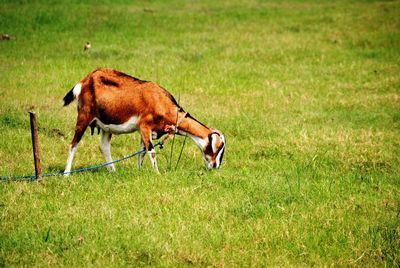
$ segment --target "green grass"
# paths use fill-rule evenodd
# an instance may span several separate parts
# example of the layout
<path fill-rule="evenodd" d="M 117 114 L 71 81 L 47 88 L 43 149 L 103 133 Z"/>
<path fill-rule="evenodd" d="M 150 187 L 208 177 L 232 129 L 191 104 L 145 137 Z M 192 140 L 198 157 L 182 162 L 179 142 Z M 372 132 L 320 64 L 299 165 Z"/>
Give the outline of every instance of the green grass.
<path fill-rule="evenodd" d="M 153 173 L 147 158 L 144 169 L 137 171 L 135 159 L 118 164 L 116 173 L 110 174 L 105 169 L 71 176 L 45 178 L 42 183 L 22 182 L 1 182 L 0 187 L 0 267 L 19 266 L 114 267 L 135 266 L 214 266 L 218 267 L 269 266 L 380 266 L 399 267 L 400 261 L 400 1 L 209 1 L 94 1 L 83 4 L 78 1 L 0 1 L 0 32 L 11 34 L 13 40 L 0 42 L 0 175 L 33 174 L 28 111 L 32 109 L 37 113 L 42 163 L 45 172 L 58 172 L 63 170 L 76 119 L 76 105 L 62 108 L 62 98 L 71 87 L 96 67 L 112 67 L 145 80 L 155 81 L 169 90 L 192 115 L 207 125 L 223 131 L 227 139 L 225 158 L 221 169 L 209 172 L 203 168 L 200 153 L 192 141 L 187 141 L 178 170 L 168 170 L 170 143 L 157 155 L 162 176 Z M 99 137 L 86 134 L 80 143 L 73 167 L 83 167 L 104 162 L 98 149 Z M 136 151 L 139 146 L 139 133 L 113 137 L 112 156 L 118 158 Z M 183 138 L 177 138 L 172 162 L 176 163 Z M 87 40 L 94 46 L 88 53 L 82 50 Z"/>

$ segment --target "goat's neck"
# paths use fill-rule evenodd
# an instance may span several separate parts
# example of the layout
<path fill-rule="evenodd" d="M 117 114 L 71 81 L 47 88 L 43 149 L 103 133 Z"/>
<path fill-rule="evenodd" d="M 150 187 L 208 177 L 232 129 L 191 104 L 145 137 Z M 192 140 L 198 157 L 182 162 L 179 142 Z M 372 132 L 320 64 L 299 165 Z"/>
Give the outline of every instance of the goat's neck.
<path fill-rule="evenodd" d="M 198 121 L 191 117 L 185 117 L 181 122 L 178 127 L 178 130 L 180 134 L 185 135 L 187 134 L 196 143 L 200 149 L 204 150 L 208 143 L 208 136 L 211 132 L 210 128 L 207 127 Z"/>

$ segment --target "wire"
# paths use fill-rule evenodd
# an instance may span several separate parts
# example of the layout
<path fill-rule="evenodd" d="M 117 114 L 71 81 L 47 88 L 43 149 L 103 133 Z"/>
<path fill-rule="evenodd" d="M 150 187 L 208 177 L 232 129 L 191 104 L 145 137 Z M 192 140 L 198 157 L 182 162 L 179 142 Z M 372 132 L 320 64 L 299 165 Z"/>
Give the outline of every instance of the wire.
<path fill-rule="evenodd" d="M 13 180 L 36 180 L 40 177 L 47 177 L 60 176 L 75 173 L 90 171 L 96 169 L 110 165 L 116 163 L 126 160 L 144 152 L 145 152 L 145 149 L 142 149 L 137 152 L 133 153 L 129 155 L 116 160 L 110 162 L 92 166 L 76 169 L 68 172 L 50 173 L 46 173 L 39 176 L 34 175 L 9 176 L 0 176 L 0 180 L 2 181 Z M 160 146 L 161 149 L 163 144 L 160 140 L 154 147 L 159 146 Z"/>

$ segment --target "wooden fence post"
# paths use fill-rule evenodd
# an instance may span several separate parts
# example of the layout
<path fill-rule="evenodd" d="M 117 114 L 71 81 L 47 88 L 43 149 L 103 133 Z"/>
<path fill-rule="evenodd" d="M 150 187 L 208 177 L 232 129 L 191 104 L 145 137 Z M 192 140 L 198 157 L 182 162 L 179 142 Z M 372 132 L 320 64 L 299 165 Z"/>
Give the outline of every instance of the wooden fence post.
<path fill-rule="evenodd" d="M 39 151 L 38 136 L 38 131 L 37 126 L 36 117 L 35 113 L 31 111 L 30 113 L 29 111 L 30 117 L 31 135 L 32 139 L 32 143 L 34 162 L 36 179 L 39 179 L 42 174 Z"/>

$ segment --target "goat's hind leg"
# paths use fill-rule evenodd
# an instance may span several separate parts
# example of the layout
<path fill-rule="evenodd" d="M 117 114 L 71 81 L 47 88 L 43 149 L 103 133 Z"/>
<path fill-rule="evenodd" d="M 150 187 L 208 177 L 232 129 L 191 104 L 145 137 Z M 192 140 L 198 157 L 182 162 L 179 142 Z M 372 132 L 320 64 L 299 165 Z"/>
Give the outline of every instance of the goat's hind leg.
<path fill-rule="evenodd" d="M 99 147 L 107 163 L 108 163 L 113 161 L 111 155 L 110 149 L 111 145 L 111 139 L 112 135 L 110 132 L 106 132 L 102 130 L 102 134 Z M 107 166 L 108 171 L 111 172 L 115 172 L 115 165 L 113 164 L 111 164 Z"/>
<path fill-rule="evenodd" d="M 78 118 L 73 139 L 70 145 L 68 155 L 66 166 L 64 171 L 64 175 L 68 176 L 71 170 L 72 164 L 75 154 L 77 150 L 78 143 L 79 143 L 85 131 L 88 126 L 90 121 L 86 117 L 81 114 L 78 114 Z"/>
<path fill-rule="evenodd" d="M 67 160 L 66 166 L 64 172 L 63 172 L 65 176 L 68 176 L 71 170 L 72 164 L 74 157 L 74 156 L 76 152 L 78 143 L 72 142 L 69 148 L 69 150 Z"/>

